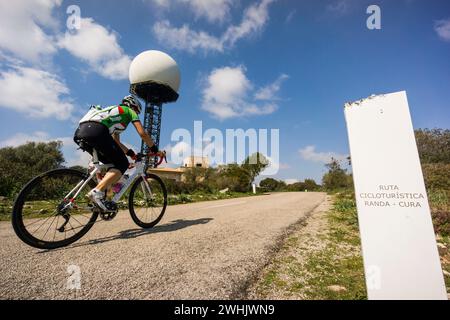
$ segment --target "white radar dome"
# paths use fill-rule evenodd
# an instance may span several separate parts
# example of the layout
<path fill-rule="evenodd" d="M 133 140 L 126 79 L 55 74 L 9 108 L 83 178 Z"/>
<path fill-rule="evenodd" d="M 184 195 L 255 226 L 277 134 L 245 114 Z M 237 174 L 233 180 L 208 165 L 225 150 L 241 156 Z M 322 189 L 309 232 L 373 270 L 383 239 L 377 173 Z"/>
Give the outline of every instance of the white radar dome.
<path fill-rule="evenodd" d="M 175 60 L 167 54 L 163 52 L 155 50 L 149 50 L 141 53 L 132 60 L 129 71 L 129 79 L 132 86 L 144 83 L 153 82 L 170 87 L 174 92 L 178 92 L 180 84 L 180 72 L 177 64 Z"/>

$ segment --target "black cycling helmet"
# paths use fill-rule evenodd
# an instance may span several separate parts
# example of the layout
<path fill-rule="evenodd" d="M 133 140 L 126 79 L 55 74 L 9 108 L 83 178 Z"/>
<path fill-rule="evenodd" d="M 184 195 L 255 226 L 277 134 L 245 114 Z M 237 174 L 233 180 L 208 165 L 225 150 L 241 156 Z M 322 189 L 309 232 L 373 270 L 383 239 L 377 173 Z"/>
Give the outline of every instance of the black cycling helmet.
<path fill-rule="evenodd" d="M 142 109 L 141 102 L 140 104 L 139 100 L 132 95 L 128 95 L 124 97 L 122 101 L 122 104 L 131 108 L 138 114 L 140 114 Z"/>

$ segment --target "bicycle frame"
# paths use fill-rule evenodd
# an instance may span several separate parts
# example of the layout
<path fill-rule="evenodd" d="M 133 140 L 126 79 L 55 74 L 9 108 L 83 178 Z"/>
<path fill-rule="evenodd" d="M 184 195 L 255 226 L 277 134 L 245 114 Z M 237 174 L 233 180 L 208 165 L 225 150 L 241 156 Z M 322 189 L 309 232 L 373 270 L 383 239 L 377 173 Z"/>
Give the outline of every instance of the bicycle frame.
<path fill-rule="evenodd" d="M 69 203 L 64 208 L 72 207 L 75 199 L 83 189 L 96 175 L 98 173 L 111 167 L 111 164 L 100 164 L 97 152 L 94 148 L 93 153 L 92 162 L 94 169 L 90 173 L 88 179 L 80 181 L 65 197 L 64 199 L 69 199 Z M 129 168 L 126 172 L 132 168 L 135 168 L 134 172 L 129 176 L 126 182 L 118 193 L 114 195 L 112 201 L 117 203 L 132 184 L 140 175 L 143 179 L 143 181 L 148 192 L 152 197 L 152 193 L 149 185 L 146 179 L 145 171 L 145 165 L 141 160 L 135 163 L 133 167 Z"/>

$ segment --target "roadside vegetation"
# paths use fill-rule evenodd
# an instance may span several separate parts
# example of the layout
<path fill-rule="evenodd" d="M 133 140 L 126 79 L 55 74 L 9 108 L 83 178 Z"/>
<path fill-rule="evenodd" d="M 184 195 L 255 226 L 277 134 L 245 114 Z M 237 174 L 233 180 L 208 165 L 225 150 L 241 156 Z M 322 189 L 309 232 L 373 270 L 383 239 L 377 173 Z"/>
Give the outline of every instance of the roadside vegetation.
<path fill-rule="evenodd" d="M 290 192 L 315 191 L 319 191 L 323 188 L 312 179 L 306 179 L 303 181 L 296 182 L 291 184 L 287 184 L 283 180 L 279 180 L 271 178 L 265 178 L 260 182 L 259 186 L 261 190 L 268 192 Z"/>
<path fill-rule="evenodd" d="M 335 192 L 338 190 L 342 190 L 353 189 L 353 179 L 351 174 L 348 174 L 347 169 L 343 168 L 338 160 L 332 158 L 330 162 L 324 166 L 329 170 L 322 178 L 322 185 L 317 184 L 314 179 L 308 179 L 287 185 L 284 181 L 271 178 L 266 178 L 260 182 L 260 189 L 270 192 L 273 191 L 281 192 L 298 191 L 320 191 Z M 349 163 L 350 165 L 350 158 L 348 158 Z"/>
<path fill-rule="evenodd" d="M 183 181 L 176 181 L 164 178 L 168 193 L 168 199 L 169 205 L 188 203 L 200 201 L 227 199 L 254 195 L 252 191 L 252 183 L 255 179 L 269 164 L 266 158 L 258 152 L 246 158 L 241 164 L 234 163 L 211 168 L 190 168 L 186 170 Z M 52 169 L 64 167 L 65 160 L 61 151 L 62 142 L 55 141 L 43 143 L 30 142 L 17 147 L 0 148 L 0 220 L 9 220 L 14 200 L 21 189 L 26 183 L 39 174 Z M 119 206 L 126 209 L 127 205 L 126 201 L 120 201 Z M 257 188 L 257 194 L 263 193 L 265 189 Z M 84 171 L 87 169 L 77 166 L 72 168 Z M 28 205 L 35 207 L 40 205 L 32 203 Z"/>
<path fill-rule="evenodd" d="M 305 222 L 300 224 L 290 233 L 280 250 L 272 261 L 261 273 L 257 281 L 249 290 L 249 299 L 297 299 L 314 300 L 347 299 L 352 300 L 366 299 L 366 294 L 363 265 L 357 221 L 356 207 L 352 195 L 345 193 L 338 193 L 328 196 L 328 201 L 323 207 L 319 207 Z"/>
<path fill-rule="evenodd" d="M 259 299 L 366 299 L 366 292 L 358 226 L 358 219 L 352 177 L 337 160 L 333 159 L 326 166 L 328 171 L 324 176 L 322 182 L 323 189 L 329 193 L 330 205 L 326 210 L 316 213 L 289 235 L 284 245 L 272 261 L 262 272 L 259 279 L 250 290 L 249 297 Z M 450 292 L 450 130 L 438 129 L 418 129 L 415 133 L 431 210 L 435 233 L 447 290 Z"/>

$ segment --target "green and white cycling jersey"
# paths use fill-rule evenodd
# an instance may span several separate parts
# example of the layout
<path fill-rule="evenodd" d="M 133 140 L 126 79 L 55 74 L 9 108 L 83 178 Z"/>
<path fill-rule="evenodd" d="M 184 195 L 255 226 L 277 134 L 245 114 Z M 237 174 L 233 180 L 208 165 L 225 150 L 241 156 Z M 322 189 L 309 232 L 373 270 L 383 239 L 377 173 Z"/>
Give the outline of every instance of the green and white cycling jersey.
<path fill-rule="evenodd" d="M 99 122 L 108 127 L 110 134 L 116 133 L 119 134 L 125 130 L 130 122 L 134 122 L 140 120 L 136 112 L 127 106 L 120 105 L 118 106 L 111 106 L 103 109 L 99 106 L 92 106 L 86 115 L 80 120 L 80 124 L 88 121 Z"/>

